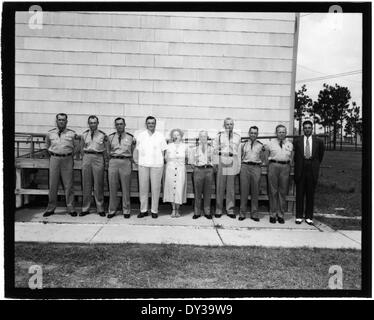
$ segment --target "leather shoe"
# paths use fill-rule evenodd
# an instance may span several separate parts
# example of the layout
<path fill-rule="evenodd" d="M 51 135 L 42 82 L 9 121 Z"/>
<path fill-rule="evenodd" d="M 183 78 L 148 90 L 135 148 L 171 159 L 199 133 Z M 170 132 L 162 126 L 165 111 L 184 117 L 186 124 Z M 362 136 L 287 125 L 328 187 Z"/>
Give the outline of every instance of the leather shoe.
<path fill-rule="evenodd" d="M 72 217 L 76 217 L 77 216 L 77 212 L 74 211 L 69 213 Z"/>
<path fill-rule="evenodd" d="M 193 217 L 193 219 L 197 219 L 201 216 L 199 215 L 193 215 L 192 219 Z"/>
<path fill-rule="evenodd" d="M 152 213 L 152 218 L 156 219 L 157 217 L 158 219 L 158 214 L 156 213 Z"/>
<path fill-rule="evenodd" d="M 125 214 L 123 215 L 125 219 L 126 219 L 130 218 L 130 214 Z"/>
<path fill-rule="evenodd" d="M 275 222 L 276 224 L 276 218 L 274 217 L 270 217 L 269 222 L 274 224 Z"/>
<path fill-rule="evenodd" d="M 105 217 L 106 216 L 105 212 L 99 212 L 99 214 L 101 217 Z"/>
<path fill-rule="evenodd" d="M 146 214 L 141 212 L 136 216 L 139 218 L 143 218 L 145 215 Z"/>
<path fill-rule="evenodd" d="M 212 215 L 210 213 L 209 215 L 205 215 L 206 218 L 208 219 L 212 219 Z"/>
<path fill-rule="evenodd" d="M 240 221 L 242 221 L 246 219 L 245 217 L 241 216 L 237 219 Z"/>
<path fill-rule="evenodd" d="M 234 214 L 227 214 L 227 216 L 233 219 L 236 219 L 236 215 Z"/>
<path fill-rule="evenodd" d="M 144 218 L 146 216 L 148 216 L 148 212 L 149 211 L 143 213 Z"/>
<path fill-rule="evenodd" d="M 54 211 L 46 211 L 45 213 L 44 211 L 43 217 L 47 217 L 53 215 L 54 213 Z"/>
<path fill-rule="evenodd" d="M 258 222 L 261 220 L 257 217 L 251 217 L 251 219 L 257 222 Z"/>
<path fill-rule="evenodd" d="M 311 219 L 305 219 L 305 222 L 309 225 L 313 225 L 313 220 Z"/>
<path fill-rule="evenodd" d="M 216 214 L 214 216 L 217 218 L 219 218 L 223 215 L 220 214 Z"/>
<path fill-rule="evenodd" d="M 278 222 L 278 223 L 283 224 L 285 223 L 284 218 L 280 217 L 277 218 Z"/>
<path fill-rule="evenodd" d="M 111 213 L 113 214 L 108 214 L 107 217 L 109 219 L 113 218 L 115 215 L 115 213 Z"/>
<path fill-rule="evenodd" d="M 301 224 L 302 223 L 302 219 L 299 218 L 295 220 L 296 225 L 297 224 Z"/>
<path fill-rule="evenodd" d="M 89 212 L 87 211 L 83 212 L 81 212 L 80 211 L 79 216 L 84 216 L 89 214 Z"/>

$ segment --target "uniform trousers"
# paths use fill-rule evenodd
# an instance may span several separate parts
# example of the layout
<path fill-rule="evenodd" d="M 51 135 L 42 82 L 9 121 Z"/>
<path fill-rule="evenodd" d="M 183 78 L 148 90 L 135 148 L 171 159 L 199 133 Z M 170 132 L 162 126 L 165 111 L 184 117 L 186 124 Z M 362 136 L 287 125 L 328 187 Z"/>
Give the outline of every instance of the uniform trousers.
<path fill-rule="evenodd" d="M 151 213 L 158 213 L 159 197 L 160 199 L 161 182 L 163 174 L 163 167 L 147 167 L 138 165 L 138 170 L 139 179 L 140 207 L 140 212 L 144 213 L 148 211 L 148 201 L 149 185 L 151 182 L 151 193 L 152 197 L 151 202 Z"/>
<path fill-rule="evenodd" d="M 205 215 L 209 215 L 212 213 L 210 212 L 211 202 L 212 187 L 214 180 L 214 172 L 213 167 L 206 167 L 208 168 L 200 167 L 196 167 L 195 165 L 193 173 L 194 190 L 195 194 L 194 201 L 194 214 L 200 216 L 201 212 L 202 197 L 203 195 L 203 206 Z"/>
<path fill-rule="evenodd" d="M 284 214 L 287 210 L 287 206 L 286 197 L 288 193 L 289 186 L 290 164 L 283 164 L 269 162 L 268 173 L 269 193 L 270 215 L 272 218 L 277 216 L 283 218 Z"/>
<path fill-rule="evenodd" d="M 90 209 L 92 190 L 92 185 L 94 189 L 94 195 L 97 211 L 98 212 L 104 212 L 104 158 L 102 154 L 84 154 L 82 162 L 82 187 L 83 195 L 82 212 L 86 212 Z"/>
<path fill-rule="evenodd" d="M 110 194 L 109 205 L 109 214 L 115 214 L 117 210 L 119 197 L 117 195 L 118 190 L 121 185 L 122 197 L 122 210 L 123 214 L 130 214 L 131 209 L 130 204 L 130 187 L 132 166 L 131 165 L 131 160 L 128 158 L 123 159 L 119 159 L 111 158 L 109 161 L 108 171 L 109 189 Z"/>
<path fill-rule="evenodd" d="M 241 196 L 240 205 L 240 216 L 245 217 L 247 211 L 248 195 L 251 194 L 251 217 L 258 218 L 258 204 L 259 190 L 261 174 L 261 165 L 246 164 L 242 164 L 240 174 L 240 192 Z"/>
<path fill-rule="evenodd" d="M 48 204 L 47 211 L 54 211 L 57 205 L 57 195 L 59 182 L 61 177 L 65 193 L 66 203 L 67 208 L 70 213 L 75 211 L 73 203 L 74 203 L 73 178 L 73 165 L 74 161 L 72 156 L 58 157 L 51 155 L 50 159 L 49 168 L 49 200 Z"/>
<path fill-rule="evenodd" d="M 226 193 L 226 210 L 227 214 L 234 214 L 235 198 L 235 175 L 228 175 L 226 171 L 231 171 L 224 167 L 220 163 L 218 166 L 216 184 L 216 210 L 214 214 L 221 215 L 223 211 L 223 200 Z"/>

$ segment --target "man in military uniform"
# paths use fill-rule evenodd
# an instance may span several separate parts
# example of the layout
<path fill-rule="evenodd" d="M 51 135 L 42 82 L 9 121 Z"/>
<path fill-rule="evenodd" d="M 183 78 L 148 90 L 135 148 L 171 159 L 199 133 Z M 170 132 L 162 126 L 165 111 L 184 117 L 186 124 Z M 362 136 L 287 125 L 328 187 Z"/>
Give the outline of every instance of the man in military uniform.
<path fill-rule="evenodd" d="M 284 125 L 278 125 L 275 131 L 276 131 L 277 138 L 270 141 L 272 142 L 265 144 L 265 149 L 269 151 L 268 181 L 269 185 L 270 222 L 270 223 L 276 223 L 277 219 L 280 224 L 284 224 L 284 212 L 286 212 L 287 205 L 286 198 L 289 188 L 289 178 L 291 165 L 291 161 L 293 158 L 293 145 L 290 141 L 286 140 L 287 130 Z"/>
<path fill-rule="evenodd" d="M 193 169 L 193 179 L 195 196 L 194 199 L 194 212 L 193 219 L 198 219 L 201 215 L 201 197 L 204 196 L 204 214 L 207 219 L 212 219 L 211 210 L 211 199 L 212 187 L 214 179 L 213 158 L 213 147 L 208 144 L 208 135 L 207 131 L 203 130 L 199 132 L 199 138 L 196 142 L 196 146 L 192 148 L 189 153 L 189 163 Z"/>
<path fill-rule="evenodd" d="M 96 116 L 92 115 L 87 119 L 89 127 L 81 136 L 82 171 L 82 185 L 83 197 L 82 212 L 78 215 L 83 216 L 89 214 L 89 212 L 91 201 L 92 183 L 94 187 L 94 194 L 97 210 L 100 216 L 105 216 L 104 205 L 104 170 L 106 151 L 107 135 L 102 131 L 98 129 L 99 120 Z"/>
<path fill-rule="evenodd" d="M 61 176 L 64 187 L 67 209 L 71 216 L 77 216 L 73 203 L 74 202 L 73 179 L 73 157 L 76 147 L 73 140 L 77 137 L 75 131 L 66 128 L 68 120 L 67 121 L 68 116 L 63 113 L 56 114 L 56 121 L 57 127 L 49 131 L 46 136 L 45 145 L 50 155 L 49 172 L 49 202 L 46 211 L 42 216 L 47 217 L 53 214 L 57 205 L 57 197 L 59 181 Z"/>
<path fill-rule="evenodd" d="M 245 219 L 247 211 L 248 195 L 251 194 L 251 212 L 250 216 L 252 220 L 259 221 L 258 210 L 258 205 L 259 187 L 261 175 L 261 165 L 262 161 L 260 157 L 263 150 L 263 144 L 257 139 L 258 135 L 258 126 L 252 126 L 249 130 L 249 140 L 242 145 L 242 151 L 241 153 L 242 163 L 240 171 L 240 187 L 241 193 L 240 209 L 239 220 L 241 221 Z"/>
<path fill-rule="evenodd" d="M 125 131 L 125 118 L 117 117 L 114 122 L 117 131 L 109 135 L 107 146 L 107 152 L 110 158 L 109 163 L 108 173 L 110 197 L 108 218 L 111 218 L 115 216 L 118 204 L 118 200 L 117 193 L 119 185 L 121 185 L 122 195 L 122 209 L 124 218 L 130 218 L 130 186 L 132 167 L 132 159 L 135 142 L 133 135 Z"/>
<path fill-rule="evenodd" d="M 240 161 L 241 157 L 240 153 L 241 151 L 240 147 L 241 139 L 240 134 L 233 131 L 234 125 L 234 121 L 230 118 L 226 118 L 224 121 L 224 130 L 219 132 L 213 143 L 214 147 L 214 152 L 218 159 L 218 164 L 215 164 L 215 168 L 217 173 L 216 194 L 216 206 L 215 217 L 221 217 L 223 209 L 223 199 L 226 192 L 226 207 L 227 215 L 231 218 L 236 218 L 234 211 L 235 201 L 235 177 L 240 171 L 241 162 Z"/>

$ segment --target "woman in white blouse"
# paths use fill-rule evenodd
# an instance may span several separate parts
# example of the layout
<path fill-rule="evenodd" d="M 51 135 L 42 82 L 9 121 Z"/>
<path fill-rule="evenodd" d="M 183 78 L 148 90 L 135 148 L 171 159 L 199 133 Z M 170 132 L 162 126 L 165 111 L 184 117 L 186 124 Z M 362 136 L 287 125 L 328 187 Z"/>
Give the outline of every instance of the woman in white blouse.
<path fill-rule="evenodd" d="M 186 183 L 187 179 L 186 169 L 187 147 L 182 138 L 184 133 L 179 129 L 172 129 L 170 135 L 172 142 L 167 147 L 165 154 L 166 165 L 165 174 L 163 198 L 163 202 L 171 202 L 172 208 L 172 212 L 171 217 L 180 217 L 179 209 L 181 204 L 185 203 L 187 199 Z"/>

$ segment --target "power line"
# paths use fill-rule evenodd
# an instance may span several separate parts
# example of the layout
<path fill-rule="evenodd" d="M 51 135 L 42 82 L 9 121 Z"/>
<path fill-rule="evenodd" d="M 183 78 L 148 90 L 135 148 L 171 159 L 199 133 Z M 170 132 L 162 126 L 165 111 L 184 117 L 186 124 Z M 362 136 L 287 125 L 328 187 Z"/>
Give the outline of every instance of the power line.
<path fill-rule="evenodd" d="M 353 71 L 341 73 L 330 75 L 323 76 L 319 77 L 312 78 L 299 80 L 295 82 L 307 82 L 323 80 L 333 78 L 348 76 L 357 74 L 362 73 L 362 70 L 356 70 L 354 71 Z"/>
<path fill-rule="evenodd" d="M 317 73 L 321 74 L 326 75 L 326 73 L 323 73 L 318 71 L 305 66 L 300 64 L 298 64 L 296 65 L 304 69 Z"/>
<path fill-rule="evenodd" d="M 315 70 L 300 64 L 297 64 L 297 66 L 309 71 L 320 74 L 325 76 L 329 76 L 325 73 L 323 73 L 319 71 Z M 361 81 L 358 81 L 350 79 L 351 80 L 347 79 L 342 79 L 342 81 L 347 82 L 347 81 L 350 82 L 361 83 Z M 298 80 L 301 81 L 303 80 Z"/>
<path fill-rule="evenodd" d="M 314 13 L 309 13 L 305 14 L 299 16 L 301 17 L 304 17 L 312 14 Z"/>

